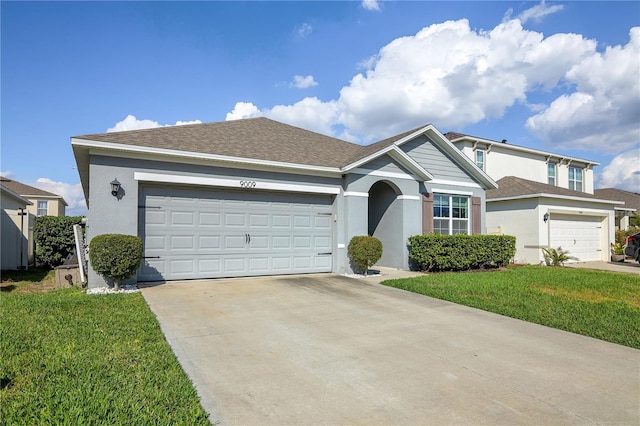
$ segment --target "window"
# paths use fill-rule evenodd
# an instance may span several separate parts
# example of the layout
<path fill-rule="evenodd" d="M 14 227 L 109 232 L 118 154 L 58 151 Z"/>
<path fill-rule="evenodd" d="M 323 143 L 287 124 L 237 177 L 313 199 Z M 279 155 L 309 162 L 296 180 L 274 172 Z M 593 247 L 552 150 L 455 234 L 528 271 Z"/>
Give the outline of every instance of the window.
<path fill-rule="evenodd" d="M 44 200 L 38 200 L 37 203 L 37 216 L 46 216 L 48 213 L 48 201 Z"/>
<path fill-rule="evenodd" d="M 583 191 L 583 169 L 574 167 L 569 167 L 569 189 L 579 191 Z"/>
<path fill-rule="evenodd" d="M 447 195 L 436 194 L 434 197 L 434 232 L 440 234 L 469 234 L 469 197 L 465 196 Z"/>
<path fill-rule="evenodd" d="M 475 153 L 475 160 L 476 164 L 481 170 L 485 171 L 485 151 L 481 150 L 476 150 Z"/>
<path fill-rule="evenodd" d="M 548 184 L 551 185 L 556 185 L 556 164 L 554 163 L 548 163 Z"/>

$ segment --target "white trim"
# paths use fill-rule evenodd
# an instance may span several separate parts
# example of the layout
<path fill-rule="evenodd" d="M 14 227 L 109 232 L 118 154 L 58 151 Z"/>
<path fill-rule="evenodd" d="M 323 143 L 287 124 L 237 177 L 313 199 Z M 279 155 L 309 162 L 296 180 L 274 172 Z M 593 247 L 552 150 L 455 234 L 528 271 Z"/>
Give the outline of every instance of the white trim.
<path fill-rule="evenodd" d="M 398 201 L 399 200 L 413 200 L 420 201 L 421 199 L 421 197 L 420 196 L 408 195 L 401 195 L 397 196 Z"/>
<path fill-rule="evenodd" d="M 350 196 L 357 197 L 361 197 L 368 198 L 370 193 L 362 192 L 346 191 L 342 194 L 346 197 Z"/>
<path fill-rule="evenodd" d="M 233 157 L 221 155 L 200 153 L 160 148 L 155 148 L 104 142 L 85 140 L 79 140 L 72 137 L 72 146 L 79 146 L 112 150 L 160 155 L 187 158 L 202 159 L 222 162 L 226 162 L 246 164 L 284 168 L 339 173 L 340 169 L 336 167 L 331 167 L 315 166 L 299 164 L 239 157 Z"/>
<path fill-rule="evenodd" d="M 357 168 L 352 171 L 352 173 L 375 176 L 384 177 L 395 178 L 407 180 L 411 180 L 415 181 L 417 179 L 413 176 L 405 173 L 392 172 L 388 172 L 382 171 L 363 168 Z"/>
<path fill-rule="evenodd" d="M 513 200 L 535 198 L 547 198 L 588 202 L 607 204 L 618 205 L 622 205 L 626 203 L 619 201 L 615 201 L 600 199 L 596 199 L 574 196 L 570 196 L 554 194 L 542 193 L 537 193 L 535 194 L 527 194 L 515 196 L 495 198 L 487 198 L 486 202 L 506 201 Z"/>
<path fill-rule="evenodd" d="M 538 154 L 538 155 L 547 156 L 546 163 L 552 158 L 560 162 L 564 160 L 574 161 L 582 163 L 586 165 L 585 167 L 597 166 L 601 164 L 594 161 L 573 157 L 553 153 L 515 145 L 490 140 L 482 138 L 479 138 L 467 135 L 462 136 L 452 140 L 451 143 L 457 146 L 458 143 L 466 141 L 477 144 L 479 142 L 486 144 L 489 146 L 493 146 L 505 148 L 509 150 Z"/>
<path fill-rule="evenodd" d="M 439 179 L 435 179 L 428 182 L 430 184 L 451 185 L 481 189 L 482 189 L 481 186 L 476 183 L 461 182 L 448 180 Z"/>
<path fill-rule="evenodd" d="M 359 168 L 359 166 L 367 163 L 386 154 L 406 167 L 418 176 L 421 180 L 430 180 L 434 177 L 425 169 L 406 153 L 395 145 L 390 145 L 380 150 L 375 152 L 364 158 L 362 158 L 353 163 L 347 165 L 341 169 L 344 172 L 350 172 L 355 169 Z"/>
<path fill-rule="evenodd" d="M 471 192 L 454 190 L 435 188 L 434 188 L 430 191 L 434 194 L 449 195 L 459 195 L 472 196 L 475 195 Z"/>
<path fill-rule="evenodd" d="M 327 194 L 339 195 L 341 188 L 316 186 L 284 183 L 268 182 L 250 179 L 233 179 L 211 178 L 193 176 L 161 174 L 142 172 L 134 172 L 134 179 L 140 181 L 170 183 L 188 184 L 243 189 L 248 191 L 255 190 L 272 190 L 292 192 Z M 255 184 L 255 186 L 247 187 L 242 187 L 240 182 L 250 182 Z"/>

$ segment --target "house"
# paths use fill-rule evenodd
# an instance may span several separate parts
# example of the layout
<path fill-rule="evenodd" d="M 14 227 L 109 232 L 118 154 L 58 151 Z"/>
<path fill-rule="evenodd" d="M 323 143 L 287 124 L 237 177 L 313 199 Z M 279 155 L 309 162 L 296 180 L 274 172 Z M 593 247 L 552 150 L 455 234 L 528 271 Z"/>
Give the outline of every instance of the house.
<path fill-rule="evenodd" d="M 640 214 L 640 193 L 632 192 L 615 188 L 603 188 L 601 189 L 595 189 L 594 193 L 598 198 L 623 201 L 623 205 L 615 207 L 615 226 L 616 230 L 628 230 L 630 225 L 629 221 L 631 216 Z"/>
<path fill-rule="evenodd" d="M 30 214 L 37 216 L 64 216 L 66 206 L 68 205 L 62 196 L 30 186 L 14 180 L 4 177 L 0 177 L 0 185 L 10 190 L 31 202 L 27 207 Z"/>
<path fill-rule="evenodd" d="M 34 217 L 28 213 L 27 208 L 33 203 L 3 185 L 0 185 L 0 195 L 1 215 L 0 219 L 1 231 L 1 270 L 15 270 L 26 269 L 33 259 L 30 259 L 29 251 L 30 241 L 30 231 L 32 228 Z"/>
<path fill-rule="evenodd" d="M 485 226 L 485 190 L 496 188 L 496 183 L 431 125 L 423 126 L 367 146 L 361 146 L 264 118 L 250 119 L 78 136 L 71 141 L 88 207 L 88 240 L 99 234 L 120 233 L 141 236 L 144 244 L 144 261 L 136 277 L 137 281 L 148 281 L 322 272 L 351 272 L 346 247 L 353 236 L 370 234 L 382 240 L 384 253 L 379 265 L 405 269 L 409 267 L 407 241 L 409 236 L 432 231 L 444 233 L 481 233 Z M 105 281 L 90 269 L 89 287 L 103 286 Z"/>
<path fill-rule="evenodd" d="M 612 200 L 594 194 L 594 179 L 593 168 L 600 164 L 592 161 L 509 144 L 506 140 L 500 142 L 452 132 L 445 136 L 480 168 L 497 181 L 499 187 L 486 191 L 486 221 L 489 233 L 502 233 L 516 236 L 516 262 L 536 264 L 545 261 L 541 248 L 552 247 L 567 250 L 574 261 L 608 261 L 610 256 L 609 247 L 614 238 L 616 208 L 623 205 L 622 201 Z"/>

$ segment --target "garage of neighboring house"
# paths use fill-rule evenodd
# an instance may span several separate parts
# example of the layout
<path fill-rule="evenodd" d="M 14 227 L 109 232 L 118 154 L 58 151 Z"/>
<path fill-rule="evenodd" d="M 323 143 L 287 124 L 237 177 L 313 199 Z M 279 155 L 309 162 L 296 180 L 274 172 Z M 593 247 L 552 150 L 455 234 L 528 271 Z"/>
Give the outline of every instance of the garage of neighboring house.
<path fill-rule="evenodd" d="M 614 241 L 614 232 L 615 208 L 620 202 L 600 199 L 593 195 L 511 176 L 507 176 L 497 181 L 499 188 L 487 191 L 487 226 L 501 233 L 516 236 L 516 262 L 536 264 L 545 262 L 543 248 L 561 248 L 567 251 L 570 258 L 569 262 L 609 261 L 609 244 Z"/>
<path fill-rule="evenodd" d="M 549 229 L 550 241 L 549 245 L 554 248 L 560 247 L 565 250 L 569 251 L 571 257 L 580 261 L 598 261 L 602 260 L 603 254 L 603 241 L 606 237 L 603 233 L 603 223 L 607 217 L 597 216 L 588 216 L 580 215 L 551 213 L 549 221 Z"/>
<path fill-rule="evenodd" d="M 385 252 L 377 265 L 409 269 L 407 240 L 410 236 L 436 229 L 443 233 L 480 233 L 484 226 L 485 190 L 496 187 L 495 182 L 469 160 L 432 125 L 423 126 L 367 146 L 358 145 L 264 118 L 241 120 L 79 136 L 71 139 L 84 192 L 89 205 L 87 239 L 107 232 L 141 236 L 144 247 L 144 260 L 135 280 L 153 281 L 326 272 L 353 273 L 347 254 L 348 242 L 355 235 L 374 235 L 382 241 Z M 89 287 L 101 286 L 105 281 L 89 268 Z M 439 204 L 438 215 L 434 216 L 434 198 Z M 117 182 L 117 191 L 110 187 Z"/>

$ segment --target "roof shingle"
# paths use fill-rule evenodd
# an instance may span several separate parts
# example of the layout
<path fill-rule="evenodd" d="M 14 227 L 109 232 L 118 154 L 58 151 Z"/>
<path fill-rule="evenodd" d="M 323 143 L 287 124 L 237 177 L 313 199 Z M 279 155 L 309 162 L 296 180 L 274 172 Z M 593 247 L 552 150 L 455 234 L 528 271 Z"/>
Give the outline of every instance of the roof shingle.
<path fill-rule="evenodd" d="M 63 198 L 56 194 L 18 182 L 5 177 L 0 177 L 0 185 L 24 197 L 27 196 L 37 196 L 54 197 Z"/>

